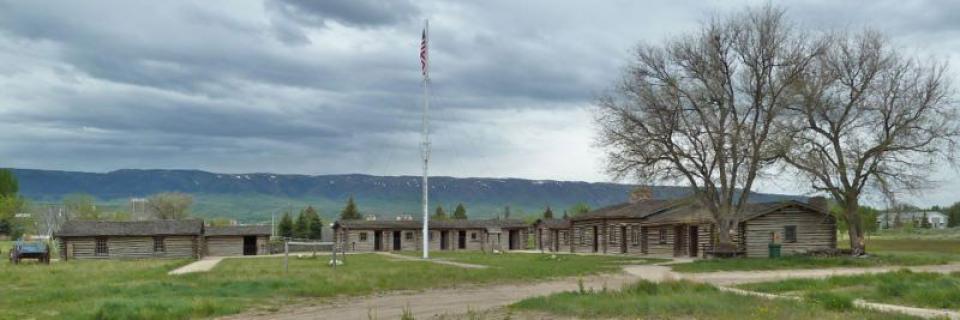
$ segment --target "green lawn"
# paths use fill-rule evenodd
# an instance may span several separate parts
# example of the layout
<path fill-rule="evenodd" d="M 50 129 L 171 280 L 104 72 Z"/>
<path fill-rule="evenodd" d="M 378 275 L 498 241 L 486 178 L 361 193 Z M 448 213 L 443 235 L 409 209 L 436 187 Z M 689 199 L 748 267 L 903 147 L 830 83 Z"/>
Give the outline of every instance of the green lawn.
<path fill-rule="evenodd" d="M 825 279 L 794 279 L 777 282 L 762 283 L 741 285 L 740 287 L 749 290 L 782 294 L 805 294 L 811 292 L 831 292 L 835 294 L 859 298 L 870 301 L 929 308 L 943 308 L 956 310 L 960 309 L 960 272 L 948 275 L 932 273 L 915 273 L 908 270 L 902 270 L 897 272 L 877 274 L 850 276 L 838 276 Z"/>
<path fill-rule="evenodd" d="M 545 255 L 524 254 L 484 255 L 479 253 L 446 254 L 449 258 L 493 266 L 487 269 L 468 269 L 416 261 L 392 261 L 387 257 L 373 254 L 349 255 L 345 265 L 334 271 L 326 266 L 327 256 L 316 259 L 290 259 L 290 270 L 288 274 L 282 269 L 282 258 L 227 259 L 211 272 L 168 277 L 167 272 L 188 262 L 153 260 L 127 261 L 80 261 L 56 262 L 49 266 L 30 263 L 16 266 L 0 262 L 0 290 L 3 294 L 0 304 L 0 319 L 19 319 L 35 317 L 41 319 L 173 319 L 199 318 L 236 313 L 251 305 L 269 309 L 283 302 L 308 298 L 324 298 L 342 295 L 361 295 L 394 290 L 408 290 L 511 281 L 523 281 L 563 276 L 574 276 L 619 270 L 624 260 L 620 257 L 580 256 L 565 256 L 560 259 L 551 259 Z"/>
<path fill-rule="evenodd" d="M 864 267 L 887 266 L 904 266 L 946 264 L 954 260 L 954 257 L 941 255 L 921 254 L 877 254 L 864 258 L 855 258 L 846 256 L 832 257 L 788 256 L 773 259 L 765 258 L 745 258 L 700 260 L 690 263 L 679 264 L 672 266 L 674 271 L 683 272 L 705 272 L 747 270 L 809 269 L 836 267 Z"/>
<path fill-rule="evenodd" d="M 643 281 L 626 287 L 621 291 L 583 292 L 569 292 L 534 298 L 524 300 L 511 306 L 512 310 L 522 312 L 527 311 L 544 312 L 561 316 L 585 318 L 597 318 L 692 319 L 890 319 L 914 319 L 907 316 L 874 312 L 854 308 L 851 301 L 843 297 L 820 295 L 809 301 L 770 300 L 721 292 L 712 286 L 680 281 L 657 284 Z"/>

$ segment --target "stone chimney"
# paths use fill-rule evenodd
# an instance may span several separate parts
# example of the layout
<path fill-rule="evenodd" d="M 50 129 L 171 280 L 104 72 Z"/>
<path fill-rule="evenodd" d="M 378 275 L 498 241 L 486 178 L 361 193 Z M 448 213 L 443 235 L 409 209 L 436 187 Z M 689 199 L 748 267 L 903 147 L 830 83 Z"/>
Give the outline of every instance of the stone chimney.
<path fill-rule="evenodd" d="M 630 192 L 629 199 L 629 203 L 636 203 L 644 200 L 648 200 L 653 198 L 652 189 L 648 186 L 639 186 Z"/>
<path fill-rule="evenodd" d="M 813 207 L 828 213 L 829 210 L 828 203 L 826 198 L 822 196 L 813 196 L 815 197 L 810 197 L 808 200 L 808 204 Z"/>

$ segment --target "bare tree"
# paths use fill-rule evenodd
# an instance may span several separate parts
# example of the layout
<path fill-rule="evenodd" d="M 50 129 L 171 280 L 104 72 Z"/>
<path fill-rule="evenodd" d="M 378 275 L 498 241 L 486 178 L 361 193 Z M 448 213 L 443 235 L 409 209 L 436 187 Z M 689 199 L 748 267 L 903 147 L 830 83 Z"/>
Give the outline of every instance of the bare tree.
<path fill-rule="evenodd" d="M 867 31 L 857 34 L 840 33 L 830 36 L 828 48 L 804 73 L 803 81 L 797 82 L 797 103 L 789 108 L 796 116 L 790 117 L 793 130 L 791 144 L 785 144 L 786 162 L 806 176 L 814 189 L 828 193 L 839 203 L 848 226 L 851 247 L 854 255 L 865 254 L 864 227 L 858 210 L 861 197 L 867 191 L 874 190 L 888 197 L 902 190 L 914 190 L 925 186 L 938 158 L 953 159 L 958 131 L 954 107 L 949 98 L 952 93 L 945 75 L 945 64 L 936 62 L 922 63 L 917 59 L 905 57 L 890 46 L 885 38 L 877 32 Z"/>
<path fill-rule="evenodd" d="M 147 211 L 154 217 L 158 219 L 182 219 L 188 217 L 190 208 L 193 202 L 192 197 L 188 194 L 176 192 L 169 192 L 165 193 L 160 193 L 149 197 L 146 202 Z"/>
<path fill-rule="evenodd" d="M 790 99 L 788 90 L 820 51 L 820 43 L 798 32 L 786 21 L 782 10 L 768 6 L 707 23 L 698 33 L 669 41 L 661 46 L 640 45 L 636 51 L 635 62 L 627 68 L 624 79 L 612 92 L 599 98 L 597 120 L 600 130 L 599 143 L 608 150 L 608 171 L 617 178 L 636 178 L 644 182 L 684 182 L 693 188 L 694 194 L 712 214 L 718 225 L 718 249 L 732 249 L 730 231 L 739 224 L 739 215 L 748 201 L 755 181 L 769 165 L 775 163 L 782 133 L 778 121 Z"/>

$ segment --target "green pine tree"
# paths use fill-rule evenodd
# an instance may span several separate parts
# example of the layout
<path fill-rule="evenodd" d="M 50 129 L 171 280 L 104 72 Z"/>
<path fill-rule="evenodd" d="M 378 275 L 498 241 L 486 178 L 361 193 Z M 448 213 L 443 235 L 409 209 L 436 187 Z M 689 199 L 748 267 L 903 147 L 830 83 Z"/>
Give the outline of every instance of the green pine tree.
<path fill-rule="evenodd" d="M 356 205 L 353 197 L 351 196 L 348 201 L 344 209 L 342 210 L 340 218 L 342 220 L 356 220 L 363 219 L 359 212 Z"/>
<path fill-rule="evenodd" d="M 0 196 L 5 197 L 16 196 L 19 190 L 18 180 L 10 169 L 0 169 Z"/>
<path fill-rule="evenodd" d="M 431 219 L 436 220 L 447 220 L 448 218 L 442 206 L 438 206 L 435 211 L 435 213 Z"/>
<path fill-rule="evenodd" d="M 307 238 L 312 239 L 321 239 L 323 229 L 324 225 L 316 209 L 311 206 L 309 206 L 304 210 L 304 214 L 308 223 L 308 227 Z"/>
<path fill-rule="evenodd" d="M 547 205 L 546 209 L 543 214 L 543 218 L 548 219 L 553 219 L 554 215 L 549 205 L 548 207 Z"/>
<path fill-rule="evenodd" d="M 452 215 L 453 219 L 466 220 L 468 219 L 465 208 L 462 203 L 461 203 L 456 206 L 453 216 Z"/>
<path fill-rule="evenodd" d="M 286 238 L 290 238 L 294 236 L 294 223 L 292 218 L 290 212 L 284 212 L 279 224 L 278 229 L 280 236 Z"/>
<path fill-rule="evenodd" d="M 294 237 L 303 239 L 308 237 L 309 229 L 309 223 L 305 214 L 305 210 L 301 210 L 297 217 L 296 222 L 294 226 Z"/>

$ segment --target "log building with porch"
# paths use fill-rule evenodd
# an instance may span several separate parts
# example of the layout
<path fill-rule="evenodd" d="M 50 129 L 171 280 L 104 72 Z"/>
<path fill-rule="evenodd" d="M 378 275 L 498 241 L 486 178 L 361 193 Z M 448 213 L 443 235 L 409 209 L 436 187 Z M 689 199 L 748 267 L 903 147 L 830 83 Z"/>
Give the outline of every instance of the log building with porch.
<path fill-rule="evenodd" d="M 707 257 L 717 254 L 717 245 L 716 225 L 712 215 L 693 199 L 664 200 L 642 199 L 631 202 L 607 207 L 573 218 L 571 222 L 573 241 L 572 252 L 633 254 L 644 255 L 686 257 Z M 733 252 L 721 253 L 750 257 L 764 257 L 768 255 L 768 245 L 773 242 L 781 245 L 783 254 L 795 254 L 836 248 L 836 220 L 827 210 L 825 198 L 815 197 L 808 203 L 796 201 L 784 201 L 748 204 L 737 219 L 739 223 L 735 230 L 731 230 L 731 237 L 736 247 Z"/>
<path fill-rule="evenodd" d="M 498 250 L 514 250 L 525 249 L 528 226 L 522 220 L 504 219 L 492 219 L 488 220 L 449 220 L 429 221 L 428 232 L 429 237 L 428 242 L 430 250 L 448 251 L 471 250 L 487 251 Z M 334 225 L 334 242 L 346 251 L 353 252 L 398 251 L 419 251 L 422 244 L 422 222 L 414 220 L 339 220 Z"/>

